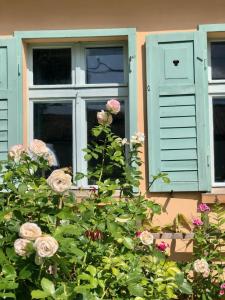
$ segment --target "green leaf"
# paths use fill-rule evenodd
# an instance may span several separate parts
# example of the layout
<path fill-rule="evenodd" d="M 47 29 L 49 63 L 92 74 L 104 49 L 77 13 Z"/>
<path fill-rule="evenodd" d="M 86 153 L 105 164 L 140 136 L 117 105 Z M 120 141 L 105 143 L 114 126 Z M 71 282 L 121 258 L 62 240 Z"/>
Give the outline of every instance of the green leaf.
<path fill-rule="evenodd" d="M 181 273 L 177 273 L 175 276 L 176 281 L 178 285 L 182 285 L 184 281 L 184 273 L 180 272 Z"/>
<path fill-rule="evenodd" d="M 32 274 L 30 270 L 28 269 L 31 268 L 31 265 L 26 265 L 21 271 L 20 269 L 19 275 L 19 279 L 28 279 L 31 275 Z"/>
<path fill-rule="evenodd" d="M 41 285 L 44 291 L 49 294 L 52 295 L 56 294 L 55 293 L 55 288 L 53 282 L 52 282 L 46 278 L 42 278 L 41 283 Z"/>
<path fill-rule="evenodd" d="M 0 299 L 7 299 L 11 298 L 16 299 L 16 297 L 14 293 L 0 293 Z"/>
<path fill-rule="evenodd" d="M 186 281 L 188 280 L 184 280 L 183 284 L 180 286 L 179 287 L 180 292 L 184 293 L 185 294 L 191 295 L 192 293 L 192 289 L 191 285 Z"/>
<path fill-rule="evenodd" d="M 92 155 L 88 154 L 85 154 L 84 157 L 84 159 L 88 161 L 89 160 L 92 158 Z"/>
<path fill-rule="evenodd" d="M 158 204 L 154 203 L 151 207 L 153 213 L 156 214 L 160 214 L 161 212 L 161 206 Z"/>
<path fill-rule="evenodd" d="M 0 290 L 13 290 L 17 288 L 18 286 L 18 284 L 12 281 L 6 280 L 8 279 L 1 278 L 0 285 Z"/>
<path fill-rule="evenodd" d="M 2 269 L 2 272 L 8 280 L 13 280 L 16 276 L 16 272 L 13 266 L 8 264 L 9 265 L 4 265 Z"/>
<path fill-rule="evenodd" d="M 27 190 L 27 185 L 23 183 L 19 185 L 18 190 L 19 194 L 24 194 Z"/>
<path fill-rule="evenodd" d="M 44 299 L 48 297 L 49 295 L 49 293 L 47 293 L 41 290 L 33 290 L 31 293 L 32 299 Z"/>
<path fill-rule="evenodd" d="M 97 272 L 96 268 L 94 266 L 90 265 L 89 265 L 86 270 L 87 270 L 94 278 Z"/>
<path fill-rule="evenodd" d="M 77 181 L 82 179 L 86 176 L 82 173 L 80 172 L 77 172 L 75 176 L 75 180 Z"/>
<path fill-rule="evenodd" d="M 139 284 L 130 284 L 129 286 L 128 284 L 128 289 L 131 295 L 141 297 L 145 296 L 144 295 L 144 288 Z"/>
<path fill-rule="evenodd" d="M 126 237 L 123 239 L 123 243 L 126 248 L 133 250 L 134 248 L 134 243 L 132 239 L 128 237 Z"/>

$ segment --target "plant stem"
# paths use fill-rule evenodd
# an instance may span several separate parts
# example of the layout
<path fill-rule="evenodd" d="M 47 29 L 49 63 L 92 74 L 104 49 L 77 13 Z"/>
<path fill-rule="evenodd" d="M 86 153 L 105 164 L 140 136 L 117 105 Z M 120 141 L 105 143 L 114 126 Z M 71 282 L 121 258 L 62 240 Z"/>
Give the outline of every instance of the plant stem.
<path fill-rule="evenodd" d="M 107 136 L 105 136 L 103 150 L 102 155 L 103 157 L 102 158 L 101 169 L 99 177 L 99 180 L 98 181 L 100 182 L 102 178 L 104 166 L 105 160 L 105 151 L 107 139 Z"/>

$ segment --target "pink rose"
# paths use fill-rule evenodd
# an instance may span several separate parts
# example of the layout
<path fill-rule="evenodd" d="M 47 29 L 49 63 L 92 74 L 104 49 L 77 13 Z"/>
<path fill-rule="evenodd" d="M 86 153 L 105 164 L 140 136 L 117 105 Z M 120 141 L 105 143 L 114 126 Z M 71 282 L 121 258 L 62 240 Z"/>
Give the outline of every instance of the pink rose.
<path fill-rule="evenodd" d="M 112 122 L 112 115 L 110 113 L 106 112 L 103 109 L 102 111 L 97 113 L 97 115 L 98 123 L 102 125 L 110 125 Z"/>
<path fill-rule="evenodd" d="M 139 238 L 142 232 L 141 231 L 137 231 L 135 234 L 135 236 Z"/>
<path fill-rule="evenodd" d="M 115 99 L 112 99 L 108 101 L 106 105 L 106 108 L 110 113 L 115 114 L 119 113 L 120 111 L 120 103 L 119 101 Z"/>
<path fill-rule="evenodd" d="M 210 210 L 209 206 L 207 204 L 201 203 L 200 205 L 199 203 L 198 210 L 198 211 L 203 212 L 209 212 Z"/>
<path fill-rule="evenodd" d="M 196 219 L 193 219 L 193 223 L 192 221 L 193 225 L 198 226 L 202 226 L 203 224 L 202 220 L 198 218 L 194 218 Z"/>
<path fill-rule="evenodd" d="M 225 294 L 225 291 L 224 290 L 220 290 L 219 295 L 221 296 Z"/>
<path fill-rule="evenodd" d="M 164 252 L 169 246 L 169 244 L 163 241 L 162 241 L 158 244 L 156 244 L 156 246 L 160 252 L 161 251 Z"/>
<path fill-rule="evenodd" d="M 225 283 L 223 283 L 222 285 L 221 283 L 220 289 L 225 289 Z"/>

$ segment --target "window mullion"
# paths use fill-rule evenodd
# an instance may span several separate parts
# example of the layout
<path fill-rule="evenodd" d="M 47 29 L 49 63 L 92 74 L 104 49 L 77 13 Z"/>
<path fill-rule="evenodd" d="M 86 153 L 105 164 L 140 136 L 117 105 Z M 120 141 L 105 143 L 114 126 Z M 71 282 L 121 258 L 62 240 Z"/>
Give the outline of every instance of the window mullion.
<path fill-rule="evenodd" d="M 81 172 L 85 174 L 87 173 L 87 161 L 85 161 L 84 156 L 84 152 L 81 150 L 87 147 L 87 131 L 85 101 L 79 95 L 76 99 L 76 105 L 75 126 L 75 131 L 74 129 L 75 134 L 76 146 L 75 144 L 76 150 L 77 171 L 77 172 Z M 79 181 L 79 186 L 87 186 L 87 179 L 85 178 Z"/>

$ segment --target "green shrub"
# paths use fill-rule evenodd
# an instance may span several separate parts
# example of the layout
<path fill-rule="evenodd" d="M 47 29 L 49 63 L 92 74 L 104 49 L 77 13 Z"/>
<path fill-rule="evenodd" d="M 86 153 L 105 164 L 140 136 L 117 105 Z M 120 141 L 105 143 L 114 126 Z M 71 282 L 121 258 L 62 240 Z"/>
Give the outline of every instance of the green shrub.
<path fill-rule="evenodd" d="M 80 173 L 76 175 L 77 180 L 86 176 L 96 182 L 97 187 L 92 188 L 89 196 L 81 200 L 75 198 L 74 193 L 70 190 L 72 177 L 69 169 L 54 170 L 46 180 L 44 173 L 49 172 L 52 159 L 45 144 L 37 140 L 33 141 L 28 150 L 18 145 L 12 148 L 9 153 L 9 160 L 1 165 L 0 202 L 0 298 L 9 299 L 59 299 L 63 300 L 96 299 L 133 299 L 137 300 L 148 299 L 156 300 L 165 299 L 176 299 L 179 293 L 191 294 L 191 289 L 187 281 L 175 262 L 170 261 L 165 253 L 154 245 L 152 234 L 144 229 L 143 223 L 150 211 L 152 215 L 161 213 L 161 209 L 159 205 L 147 199 L 133 188 L 138 188 L 141 175 L 138 169 L 141 163 L 139 156 L 140 148 L 143 142 L 143 135 L 138 134 L 132 138 L 132 143 L 128 146 L 125 141 L 116 136 L 112 133 L 108 122 L 104 121 L 93 129 L 93 135 L 97 138 L 85 151 L 86 160 L 96 160 L 96 168 L 84 175 Z M 106 121 L 111 118 L 108 111 Z M 115 193 L 119 193 L 119 200 L 115 197 Z M 165 180 L 165 173 L 159 176 Z M 115 177 L 114 168 L 118 168 Z"/>

